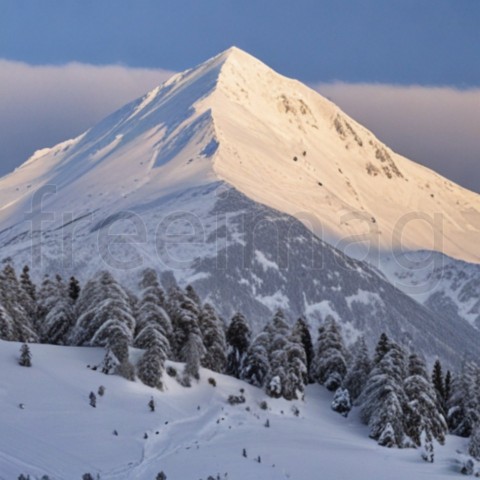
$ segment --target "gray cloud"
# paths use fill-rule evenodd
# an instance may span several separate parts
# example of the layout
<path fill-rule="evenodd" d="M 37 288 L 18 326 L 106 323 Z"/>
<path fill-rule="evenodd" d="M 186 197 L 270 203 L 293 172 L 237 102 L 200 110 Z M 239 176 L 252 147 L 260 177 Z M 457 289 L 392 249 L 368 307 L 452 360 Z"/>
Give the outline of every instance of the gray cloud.
<path fill-rule="evenodd" d="M 461 90 L 445 87 L 398 86 L 367 84 L 356 84 L 335 83 L 331 84 L 318 84 L 314 86 L 316 90 L 333 101 L 352 117 L 375 133 L 382 141 L 399 153 L 415 161 L 431 168 L 443 175 L 472 190 L 480 192 L 480 89 Z"/>
<path fill-rule="evenodd" d="M 119 66 L 97 66 L 75 63 L 59 66 L 35 66 L 0 59 L 0 175 L 6 174 L 24 161 L 37 149 L 50 146 L 79 134 L 128 101 L 137 97 L 166 80 L 173 72 L 162 70 L 138 69 Z M 480 89 L 462 91 L 450 88 L 333 83 L 314 85 L 318 91 L 335 102 L 351 116 L 371 130 L 382 140 L 398 152 L 433 169 L 472 190 L 480 191 Z"/>
<path fill-rule="evenodd" d="M 168 78 L 173 73 L 163 70 L 136 69 L 120 66 L 98 66 L 76 63 L 59 66 L 34 66 L 22 63 L 0 59 L 0 176 L 9 172 L 22 163 L 37 149 L 51 146 L 82 133 L 104 117 L 127 102 L 143 94 Z"/>

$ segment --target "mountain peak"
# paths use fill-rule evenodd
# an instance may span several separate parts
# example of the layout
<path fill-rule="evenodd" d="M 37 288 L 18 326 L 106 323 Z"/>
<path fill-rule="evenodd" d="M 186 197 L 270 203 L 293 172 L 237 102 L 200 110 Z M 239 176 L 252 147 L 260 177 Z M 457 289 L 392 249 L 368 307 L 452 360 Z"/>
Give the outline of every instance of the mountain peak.
<path fill-rule="evenodd" d="M 305 220 L 314 232 L 346 250 L 344 239 L 362 235 L 371 250 L 391 250 L 398 247 L 397 225 L 413 212 L 431 220 L 440 212 L 444 218 L 443 228 L 424 222 L 409 223 L 402 232 L 402 246 L 408 249 L 437 249 L 435 234 L 442 239 L 444 253 L 471 261 L 479 261 L 477 246 L 480 239 L 480 210 L 478 196 L 455 185 L 425 168 L 397 155 L 365 128 L 350 118 L 335 105 L 301 82 L 280 75 L 252 55 L 234 46 L 194 68 L 175 75 L 164 84 L 115 112 L 75 140 L 39 153 L 10 176 L 0 179 L 0 230 L 24 218 L 31 205 L 31 194 L 43 185 L 55 184 L 57 188 L 56 205 L 78 213 L 97 210 L 128 209 L 192 187 L 222 181 L 234 187 L 252 200 Z"/>

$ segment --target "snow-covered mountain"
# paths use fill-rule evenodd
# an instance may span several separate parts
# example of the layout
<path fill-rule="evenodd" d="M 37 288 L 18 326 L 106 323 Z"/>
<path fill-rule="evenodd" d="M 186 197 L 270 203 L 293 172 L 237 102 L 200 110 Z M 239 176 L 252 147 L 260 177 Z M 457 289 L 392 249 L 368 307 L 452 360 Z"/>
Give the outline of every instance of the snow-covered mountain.
<path fill-rule="evenodd" d="M 165 374 L 166 392 L 87 368 L 100 363 L 104 355 L 103 349 L 31 345 L 33 367 L 22 368 L 16 363 L 20 344 L 0 341 L 0 397 L 2 401 L 0 412 L 0 480 L 14 480 L 22 474 L 38 479 L 47 474 L 51 480 L 81 479 L 83 474 L 100 475 L 102 480 L 152 480 L 163 470 L 168 480 L 206 480 L 210 476 L 224 480 L 311 480 L 321 472 L 326 479 L 353 478 L 360 480 L 379 478 L 393 480 L 454 478 L 459 475 L 461 457 L 455 450 L 466 451 L 467 440 L 449 435 L 445 446 L 435 445 L 435 464 L 423 462 L 417 449 L 385 449 L 368 438 L 368 427 L 361 424 L 356 410 L 346 419 L 330 409 L 332 394 L 319 385 L 308 386 L 305 401 L 292 402 L 267 397 L 263 391 L 236 379 L 201 369 L 201 382 L 187 389 Z M 239 395 L 242 388 L 245 404 L 230 406 L 227 401 L 229 395 Z M 98 391 L 101 385 L 106 390 L 103 396 L 97 395 L 96 408 L 89 406 L 89 393 Z M 152 395 L 156 404 L 155 412 L 150 411 L 148 403 Z M 216 388 L 207 382 L 210 377 L 216 379 Z M 266 411 L 259 406 L 262 401 L 268 402 Z"/>
<path fill-rule="evenodd" d="M 282 307 L 292 318 L 305 313 L 312 324 L 329 313 L 343 322 L 351 337 L 363 330 L 373 345 L 382 330 L 406 344 L 413 343 L 427 355 L 439 354 L 449 362 L 460 360 L 460 346 L 466 345 L 471 354 L 479 353 L 480 333 L 462 319 L 430 312 L 393 286 L 366 263 L 350 259 L 344 252 L 358 253 L 358 234 L 367 233 L 367 240 L 385 251 L 399 246 L 395 239 L 401 232 L 403 248 L 428 249 L 442 245 L 443 251 L 470 261 L 479 261 L 476 245 L 480 238 L 480 197 L 399 156 L 332 104 L 299 82 L 282 77 L 245 52 L 232 48 L 199 66 L 175 76 L 140 99 L 129 104 L 77 138 L 35 153 L 26 163 L 0 181 L 0 258 L 12 257 L 17 264 L 29 263 L 37 274 L 48 271 L 85 277 L 102 268 L 112 269 L 121 280 L 134 286 L 138 278 L 131 273 L 149 266 L 174 274 L 181 283 L 190 282 L 226 316 L 240 308 L 257 329 L 268 321 L 273 308 Z"/>
<path fill-rule="evenodd" d="M 381 260 L 381 269 L 393 285 L 424 305 L 432 311 L 450 318 L 454 321 L 460 319 L 465 319 L 474 326 L 480 329 L 480 265 L 465 262 L 451 258 L 437 252 L 428 252 L 423 251 L 384 256 Z"/>
<path fill-rule="evenodd" d="M 127 210 L 176 192 L 221 180 L 226 182 L 255 201 L 299 218 L 311 227 L 316 234 L 345 249 L 353 242 L 352 235 L 366 235 L 367 244 L 389 250 L 400 245 L 408 249 L 441 250 L 446 254 L 469 261 L 480 261 L 477 246 L 480 239 L 480 201 L 477 195 L 394 153 L 367 130 L 343 113 L 340 109 L 300 82 L 283 77 L 238 48 L 232 48 L 195 68 L 177 75 L 139 99 L 127 105 L 78 138 L 38 152 L 24 165 L 0 181 L 0 224 L 3 229 L 21 221 L 31 204 L 32 192 L 47 184 L 56 185 L 57 193 L 44 204 L 57 212 L 70 212 L 76 217 L 95 211 Z"/>

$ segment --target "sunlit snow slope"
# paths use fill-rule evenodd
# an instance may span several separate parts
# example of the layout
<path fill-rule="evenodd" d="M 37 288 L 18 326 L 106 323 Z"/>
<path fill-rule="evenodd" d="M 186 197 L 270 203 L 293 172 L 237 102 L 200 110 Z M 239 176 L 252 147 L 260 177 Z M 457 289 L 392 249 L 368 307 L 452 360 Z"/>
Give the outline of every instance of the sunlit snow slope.
<path fill-rule="evenodd" d="M 480 239 L 480 201 L 477 195 L 396 154 L 332 103 L 299 82 L 283 77 L 243 51 L 232 48 L 196 68 L 177 75 L 139 99 L 127 105 L 78 138 L 39 152 L 14 172 L 0 180 L 0 230 L 19 224 L 32 209 L 32 194 L 46 184 L 54 185 L 56 193 L 44 197 L 44 208 L 58 212 L 53 224 L 58 227 L 70 220 L 92 212 L 128 210 L 185 190 L 223 180 L 256 201 L 299 218 L 317 234 L 348 253 L 358 254 L 358 238 L 352 243 L 351 235 L 365 235 L 364 243 L 373 247 L 373 251 L 397 248 L 437 250 L 469 262 L 479 262 L 478 246 Z M 38 194 L 33 201 L 33 211 L 39 208 Z"/>

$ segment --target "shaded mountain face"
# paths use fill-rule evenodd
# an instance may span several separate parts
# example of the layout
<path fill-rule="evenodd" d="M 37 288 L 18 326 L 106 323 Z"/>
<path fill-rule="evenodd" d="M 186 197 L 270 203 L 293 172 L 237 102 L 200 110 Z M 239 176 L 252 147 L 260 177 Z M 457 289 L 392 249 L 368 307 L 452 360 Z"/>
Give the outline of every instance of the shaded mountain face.
<path fill-rule="evenodd" d="M 340 320 L 351 339 L 365 331 L 372 346 L 382 330 L 406 344 L 412 343 L 428 355 L 439 354 L 452 363 L 462 357 L 461 344 L 475 355 L 480 345 L 477 330 L 460 318 L 446 319 L 443 312 L 433 314 L 390 284 L 377 270 L 360 261 L 353 260 L 341 251 L 359 255 L 368 248 L 372 263 L 379 252 L 400 245 L 409 249 L 442 247 L 444 251 L 469 260 L 478 260 L 480 213 L 478 196 L 395 154 L 330 102 L 297 81 L 284 78 L 244 52 L 233 48 L 193 69 L 177 75 L 143 97 L 127 105 L 79 137 L 35 153 L 22 167 L 0 180 L 0 258 L 12 257 L 18 265 L 29 263 L 34 273 L 57 272 L 85 279 L 103 267 L 112 270 L 119 279 L 135 288 L 139 270 L 149 266 L 173 275 L 181 284 L 191 283 L 227 317 L 237 310 L 243 311 L 258 331 L 270 318 L 272 311 L 280 306 L 293 318 L 304 314 L 313 325 L 330 313 Z"/>
<path fill-rule="evenodd" d="M 448 257 L 439 252 L 413 252 L 395 255 L 391 254 L 383 257 L 381 263 L 381 269 L 392 284 L 434 312 L 442 314 L 455 321 L 462 319 L 466 320 L 475 328 L 480 329 L 480 265 L 468 263 Z"/>

